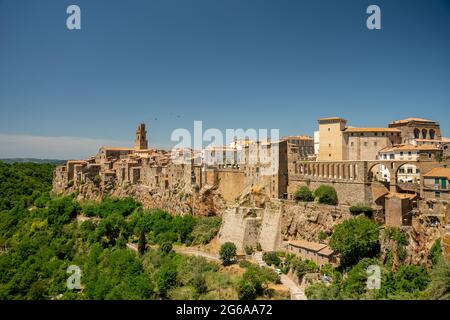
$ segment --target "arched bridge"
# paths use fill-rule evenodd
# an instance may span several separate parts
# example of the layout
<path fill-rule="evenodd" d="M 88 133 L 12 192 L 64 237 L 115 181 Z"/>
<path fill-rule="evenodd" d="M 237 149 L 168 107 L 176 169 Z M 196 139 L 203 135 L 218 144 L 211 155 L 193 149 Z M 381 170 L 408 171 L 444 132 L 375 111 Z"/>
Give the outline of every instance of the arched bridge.
<path fill-rule="evenodd" d="M 301 162 L 293 164 L 289 173 L 289 178 L 293 180 L 299 180 L 312 179 L 316 181 L 327 182 L 344 182 L 370 184 L 375 181 L 372 171 L 375 167 L 383 165 L 390 172 L 390 179 L 389 186 L 391 192 L 398 192 L 397 185 L 399 169 L 405 165 L 409 164 L 413 165 L 420 170 L 420 175 L 441 164 L 431 161 L 414 161 L 392 160 L 371 160 L 369 161 L 325 161 Z"/>

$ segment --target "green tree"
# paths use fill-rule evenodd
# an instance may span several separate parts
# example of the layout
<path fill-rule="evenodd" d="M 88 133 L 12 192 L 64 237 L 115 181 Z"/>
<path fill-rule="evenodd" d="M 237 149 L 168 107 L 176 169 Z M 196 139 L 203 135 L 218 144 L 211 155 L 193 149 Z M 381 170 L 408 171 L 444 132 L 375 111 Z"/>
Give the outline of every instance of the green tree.
<path fill-rule="evenodd" d="M 172 265 L 163 265 L 157 272 L 155 276 L 156 278 L 156 282 L 159 294 L 163 296 L 166 296 L 169 290 L 177 285 L 177 272 L 176 268 Z"/>
<path fill-rule="evenodd" d="M 236 251 L 237 249 L 234 243 L 228 242 L 226 242 L 221 246 L 219 254 L 220 257 L 223 262 L 224 265 L 228 265 L 231 264 L 234 259 L 236 255 Z"/>
<path fill-rule="evenodd" d="M 293 194 L 295 200 L 308 202 L 314 200 L 314 198 L 313 194 L 309 188 L 305 186 L 302 186 Z"/>
<path fill-rule="evenodd" d="M 139 240 L 138 245 L 138 251 L 142 256 L 145 253 L 146 249 L 146 239 L 145 232 L 143 231 L 141 231 Z"/>
<path fill-rule="evenodd" d="M 315 199 L 317 199 L 319 203 L 331 205 L 337 205 L 338 201 L 337 193 L 334 187 L 327 185 L 321 185 L 320 187 L 315 190 L 313 194 Z"/>
<path fill-rule="evenodd" d="M 379 230 L 376 223 L 364 216 L 360 216 L 348 220 L 336 226 L 331 238 L 330 247 L 341 255 L 341 266 L 348 267 L 354 265 L 360 260 L 367 257 L 374 257 L 379 251 Z"/>
<path fill-rule="evenodd" d="M 247 281 L 241 280 L 238 285 L 238 289 L 237 290 L 238 294 L 238 298 L 241 300 L 254 300 L 257 296 L 255 287 L 253 283 L 249 281 Z"/>
<path fill-rule="evenodd" d="M 104 239 L 104 243 L 107 245 L 114 246 L 122 232 L 124 232 L 126 226 L 125 221 L 122 215 L 116 213 L 111 215 L 110 215 L 103 219 L 99 224 L 96 231 L 97 236 Z"/>

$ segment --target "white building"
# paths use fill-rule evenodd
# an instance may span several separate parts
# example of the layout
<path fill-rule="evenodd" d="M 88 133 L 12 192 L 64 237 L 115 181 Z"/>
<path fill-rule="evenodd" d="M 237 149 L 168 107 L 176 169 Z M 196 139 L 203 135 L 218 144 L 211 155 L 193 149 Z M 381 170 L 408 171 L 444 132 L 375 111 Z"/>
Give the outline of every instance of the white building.
<path fill-rule="evenodd" d="M 424 159 L 429 160 L 433 160 L 436 152 L 440 149 L 434 145 L 424 145 L 420 146 L 410 145 L 403 145 L 399 146 L 395 146 L 390 148 L 385 148 L 379 151 L 379 160 L 408 161 L 412 162 L 423 161 Z M 408 183 L 420 183 L 420 170 L 413 164 L 406 164 L 398 169 L 398 182 Z M 390 173 L 385 165 L 380 165 L 379 180 L 389 182 L 390 180 Z"/>

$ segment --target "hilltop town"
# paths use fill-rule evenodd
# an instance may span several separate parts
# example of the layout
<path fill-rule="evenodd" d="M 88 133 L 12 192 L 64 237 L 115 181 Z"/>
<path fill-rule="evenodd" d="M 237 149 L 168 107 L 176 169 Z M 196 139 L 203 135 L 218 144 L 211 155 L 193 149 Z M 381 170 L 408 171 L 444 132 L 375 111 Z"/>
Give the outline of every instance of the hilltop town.
<path fill-rule="evenodd" d="M 101 147 L 97 155 L 85 160 L 71 160 L 56 169 L 54 175 L 53 192 L 66 194 L 77 192 L 79 200 L 91 199 L 100 200 L 105 196 L 120 197 L 132 196 L 149 208 L 161 208 L 173 214 L 218 215 L 224 220 L 218 236 L 221 243 L 234 242 L 241 252 L 247 247 L 260 246 L 264 252 L 283 248 L 310 258 L 319 264 L 336 263 L 337 258 L 321 235 L 330 235 L 335 225 L 352 217 L 354 207 L 367 207 L 373 210 L 373 218 L 381 228 L 394 227 L 402 229 L 409 236 L 408 259 L 412 262 L 426 262 L 428 252 L 436 239 L 442 238 L 444 252 L 450 255 L 450 225 L 449 194 L 450 166 L 449 139 L 442 137 L 439 122 L 415 117 L 394 121 L 381 128 L 355 127 L 348 125 L 346 120 L 338 117 L 318 119 L 318 128 L 313 137 L 305 135 L 282 137 L 276 140 L 253 141 L 247 138 L 236 138 L 232 144 L 203 150 L 159 150 L 148 145 L 146 125 L 142 123 L 137 127 L 134 147 Z M 303 188 L 314 190 L 324 185 L 332 186 L 337 193 L 337 204 L 324 204 L 299 198 L 296 193 Z M 219 154 L 222 161 L 213 161 Z"/>

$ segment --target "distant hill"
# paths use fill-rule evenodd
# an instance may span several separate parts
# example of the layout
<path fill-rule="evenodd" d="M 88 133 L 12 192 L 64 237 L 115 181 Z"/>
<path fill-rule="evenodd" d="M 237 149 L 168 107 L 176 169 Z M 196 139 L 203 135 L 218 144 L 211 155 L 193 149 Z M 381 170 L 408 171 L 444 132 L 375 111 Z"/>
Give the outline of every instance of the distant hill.
<path fill-rule="evenodd" d="M 51 159 L 47 159 L 27 158 L 6 158 L 4 159 L 0 159 L 2 162 L 10 164 L 13 163 L 35 163 L 42 164 L 46 163 L 55 164 L 57 165 L 66 163 L 66 160 Z"/>

